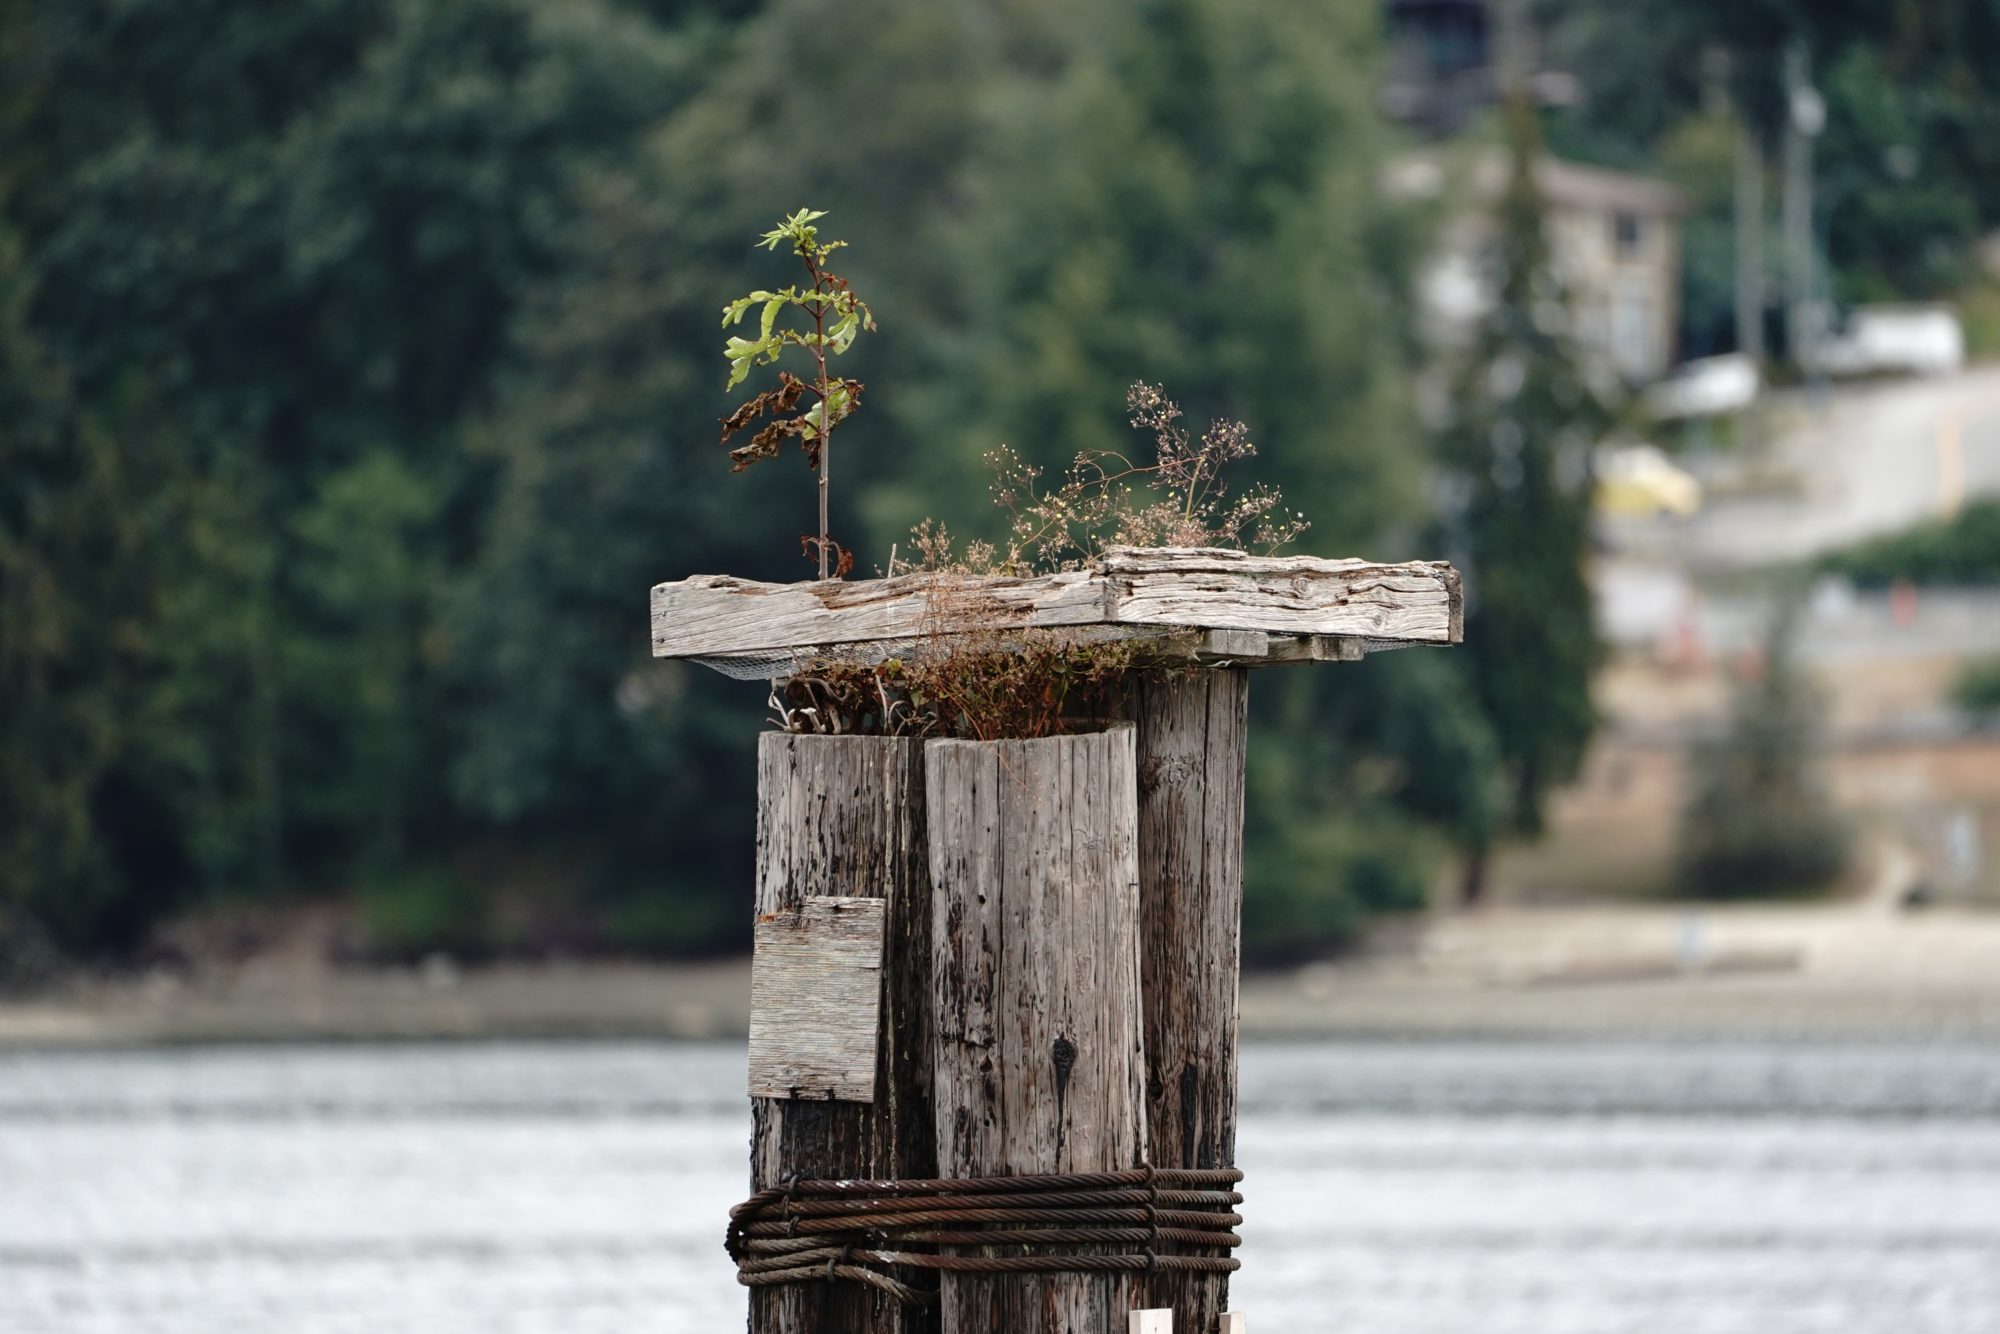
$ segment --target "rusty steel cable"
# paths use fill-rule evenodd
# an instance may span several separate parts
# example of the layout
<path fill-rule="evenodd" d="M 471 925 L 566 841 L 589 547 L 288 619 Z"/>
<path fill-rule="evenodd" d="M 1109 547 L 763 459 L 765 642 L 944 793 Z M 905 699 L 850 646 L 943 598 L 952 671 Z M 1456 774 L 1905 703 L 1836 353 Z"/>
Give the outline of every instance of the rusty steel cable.
<path fill-rule="evenodd" d="M 1244 1176 L 1238 1169 L 1157 1169 L 1149 1166 L 1116 1172 L 893 1180 L 795 1180 L 759 1191 L 731 1210 L 725 1245 L 745 1286 L 848 1280 L 868 1284 L 910 1305 L 932 1300 L 936 1292 L 912 1285 L 886 1270 L 897 1269 L 968 1273 L 1233 1272 L 1241 1263 L 1226 1252 L 1240 1244 L 1237 1183 Z"/>

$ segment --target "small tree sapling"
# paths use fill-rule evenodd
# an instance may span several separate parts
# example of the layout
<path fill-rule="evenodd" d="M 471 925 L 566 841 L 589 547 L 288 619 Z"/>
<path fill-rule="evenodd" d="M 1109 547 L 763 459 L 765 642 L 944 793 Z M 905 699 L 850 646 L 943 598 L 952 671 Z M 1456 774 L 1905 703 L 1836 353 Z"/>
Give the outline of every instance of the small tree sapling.
<path fill-rule="evenodd" d="M 723 442 L 767 413 L 771 420 L 747 443 L 730 451 L 734 471 L 741 471 L 759 460 L 777 456 L 785 437 L 797 438 L 818 481 L 818 536 L 801 539 L 817 557 L 819 579 L 843 577 L 852 566 L 852 556 L 829 536 L 828 488 L 831 435 L 836 426 L 857 410 L 864 386 L 857 380 L 831 376 L 827 358 L 844 354 L 862 330 L 875 331 L 871 309 L 852 292 L 848 280 L 825 267 L 828 257 L 846 242 L 820 241 L 814 224 L 825 212 L 801 208 L 761 237 L 762 248 L 774 251 L 787 241 L 805 266 L 809 285 L 754 291 L 725 305 L 722 322 L 725 329 L 739 325 L 752 307 L 760 307 L 757 337 L 730 336 L 723 351 L 731 366 L 727 387 L 733 389 L 745 380 L 753 368 L 775 364 L 788 347 L 797 347 L 812 359 L 813 377 L 806 381 L 780 369 L 778 387 L 759 393 L 721 420 Z M 790 309 L 800 312 L 811 328 L 787 326 L 782 319 Z"/>

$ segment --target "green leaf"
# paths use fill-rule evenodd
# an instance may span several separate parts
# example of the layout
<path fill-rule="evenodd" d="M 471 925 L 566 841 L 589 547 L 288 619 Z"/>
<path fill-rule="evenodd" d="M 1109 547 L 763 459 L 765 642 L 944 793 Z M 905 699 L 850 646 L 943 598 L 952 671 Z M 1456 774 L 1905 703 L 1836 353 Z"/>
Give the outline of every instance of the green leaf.
<path fill-rule="evenodd" d="M 725 347 L 725 356 L 733 366 L 726 387 L 732 389 L 744 379 L 760 357 L 767 363 L 776 359 L 780 347 L 772 340 L 766 338 L 755 341 L 735 336 L 729 338 Z"/>
<path fill-rule="evenodd" d="M 787 288 L 780 292 L 759 289 L 732 301 L 724 308 L 723 321 L 724 328 L 740 321 L 751 305 L 776 299 L 784 299 L 794 295 L 795 289 Z"/>
<path fill-rule="evenodd" d="M 828 330 L 828 340 L 835 354 L 843 354 L 852 345 L 859 331 L 858 316 L 850 309 Z"/>
<path fill-rule="evenodd" d="M 762 311 L 760 328 L 761 340 L 766 342 L 770 340 L 777 315 L 780 310 L 787 302 L 783 295 L 773 295 L 765 304 Z"/>

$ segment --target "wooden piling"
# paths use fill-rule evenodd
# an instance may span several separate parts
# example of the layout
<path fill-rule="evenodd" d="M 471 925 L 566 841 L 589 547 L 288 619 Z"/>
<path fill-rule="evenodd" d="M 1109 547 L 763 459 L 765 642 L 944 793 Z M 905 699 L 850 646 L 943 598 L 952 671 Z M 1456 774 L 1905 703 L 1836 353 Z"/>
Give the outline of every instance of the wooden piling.
<path fill-rule="evenodd" d="M 1134 730 L 1123 724 L 1101 733 L 1022 741 L 927 743 L 925 759 L 933 906 L 934 1098 L 940 1172 L 950 1177 L 1129 1169 L 1145 1159 L 1144 1055 L 1139 993 L 1138 829 Z M 1145 1276 L 1132 1273 L 946 1274 L 941 1285 L 941 1334 L 1110 1334 L 1142 1300 Z"/>
<path fill-rule="evenodd" d="M 1154 1167 L 1210 1170 L 1234 1164 L 1237 1022 L 1247 668 L 1357 660 L 1374 648 L 1459 642 L 1463 633 L 1462 586 L 1449 564 L 1275 557 L 1204 548 L 1110 548 L 1079 571 L 945 581 L 932 574 L 776 586 L 705 575 L 652 589 L 652 651 L 747 677 L 782 675 L 832 658 L 857 667 L 905 655 L 914 644 L 1056 631 L 1076 643 L 1132 641 L 1144 658 L 1124 728 L 1093 736 L 982 743 L 771 734 L 760 741 L 758 908 L 760 955 L 777 963 L 754 1025 L 755 1091 L 789 1096 L 756 1098 L 753 1186 L 775 1186 L 793 1171 L 807 1178 L 896 1178 Z M 1161 1269 L 1151 1274 L 945 1276 L 941 1328 L 963 1334 L 1115 1331 L 1141 1308 L 1170 1309 L 1180 1329 L 1241 1331 L 1241 1317 L 1225 1318 L 1226 1277 Z M 930 1334 L 940 1323 L 852 1280 L 753 1289 L 751 1334 Z M 839 1027 L 838 1016 L 862 1009 L 870 912 L 851 899 L 887 895 L 874 1103 L 806 1100 L 863 1091 L 866 1035 Z"/>
<path fill-rule="evenodd" d="M 1241 944 L 1242 862 L 1248 675 L 1243 668 L 1141 672 L 1127 704 L 1136 722 L 1142 984 L 1149 1145 L 1155 1167 L 1205 1169 L 1236 1165 L 1238 1005 Z M 1149 1278 L 1147 1305 L 1171 1310 L 1182 1329 L 1211 1331 L 1227 1306 L 1228 1275 L 1169 1271 Z"/>
<path fill-rule="evenodd" d="M 933 1177 L 937 1166 L 930 1094 L 930 889 L 925 834 L 922 742 L 909 739 L 764 734 L 759 737 L 756 908 L 759 919 L 802 911 L 805 899 L 826 896 L 887 899 L 877 1059 L 872 1103 L 805 1098 L 753 1097 L 752 1190 L 781 1185 L 792 1172 L 808 1178 Z M 935 1308 L 905 1306 L 873 1288 L 853 1283 L 816 1283 L 751 1288 L 749 1328 L 757 1334 L 935 1334 Z"/>

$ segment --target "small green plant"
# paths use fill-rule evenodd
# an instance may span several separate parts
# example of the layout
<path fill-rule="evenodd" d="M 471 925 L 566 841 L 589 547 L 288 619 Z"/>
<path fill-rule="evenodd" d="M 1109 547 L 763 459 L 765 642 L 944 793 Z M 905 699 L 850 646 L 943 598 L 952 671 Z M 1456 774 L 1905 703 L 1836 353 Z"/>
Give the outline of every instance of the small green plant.
<path fill-rule="evenodd" d="M 789 347 L 799 349 L 812 360 L 813 377 L 804 380 L 780 369 L 778 387 L 759 393 L 721 420 L 723 442 L 764 415 L 771 418 L 747 443 L 730 451 L 734 471 L 741 471 L 760 460 L 777 456 L 785 439 L 797 438 L 818 483 L 818 536 L 802 538 L 802 545 L 817 556 L 819 578 L 843 577 L 852 566 L 852 556 L 830 538 L 828 492 L 831 435 L 836 427 L 858 409 L 864 385 L 857 380 L 831 376 L 828 357 L 844 355 L 862 330 L 875 331 L 871 309 L 853 293 L 848 280 L 826 267 L 829 256 L 847 243 L 820 240 L 814 222 L 825 213 L 801 208 L 761 237 L 762 248 L 773 251 L 787 242 L 804 264 L 809 284 L 754 291 L 724 306 L 723 327 L 739 326 L 753 306 L 760 309 L 757 337 L 730 336 L 723 352 L 731 366 L 727 387 L 734 390 L 755 368 L 775 364 Z M 789 327 L 783 319 L 791 311 L 794 319 L 811 327 Z"/>

